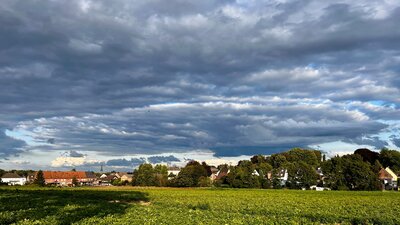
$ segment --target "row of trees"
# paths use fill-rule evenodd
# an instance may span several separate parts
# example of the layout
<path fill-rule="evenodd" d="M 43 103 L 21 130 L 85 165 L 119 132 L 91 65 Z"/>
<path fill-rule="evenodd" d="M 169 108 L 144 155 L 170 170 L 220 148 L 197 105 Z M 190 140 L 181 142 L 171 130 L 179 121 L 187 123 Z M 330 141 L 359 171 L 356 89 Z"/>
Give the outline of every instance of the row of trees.
<path fill-rule="evenodd" d="M 371 151 L 367 149 L 359 149 L 354 152 L 354 154 L 334 157 L 321 164 L 324 175 L 324 185 L 336 190 L 346 189 L 347 190 L 377 190 L 382 188 L 382 184 L 378 178 L 378 174 L 381 169 L 388 167 L 393 170 L 395 174 L 400 174 L 400 152 L 383 148 L 379 153 Z"/>
<path fill-rule="evenodd" d="M 165 186 L 167 185 L 168 177 L 168 168 L 164 165 L 157 165 L 153 167 L 151 164 L 141 164 L 138 169 L 135 169 L 133 173 L 133 178 L 132 185 L 137 186 Z"/>
<path fill-rule="evenodd" d="M 289 188 L 293 189 L 308 188 L 313 185 L 330 188 L 334 190 L 377 190 L 381 188 L 381 183 L 378 178 L 379 169 L 386 167 L 392 168 L 396 173 L 400 173 L 400 152 L 394 150 L 382 149 L 379 153 L 371 151 L 367 149 L 359 149 L 353 154 L 335 157 L 328 159 L 318 151 L 295 148 L 286 152 L 274 154 L 266 157 L 261 155 L 254 156 L 249 160 L 242 160 L 235 166 L 222 165 L 218 166 L 219 170 L 228 174 L 213 182 L 210 179 L 211 172 L 209 166 L 205 163 L 200 163 L 196 161 L 189 162 L 180 172 L 176 177 L 171 177 L 168 180 L 167 167 L 158 165 L 153 168 L 151 164 L 142 164 L 138 169 L 134 171 L 134 178 L 133 185 L 146 186 L 172 186 L 177 187 L 216 186 L 223 186 L 237 188 Z"/>
<path fill-rule="evenodd" d="M 167 166 L 157 165 L 154 167 L 150 164 L 141 164 L 138 169 L 134 170 L 132 185 L 143 186 L 161 186 L 184 187 L 205 187 L 213 185 L 218 186 L 224 186 L 238 188 L 280 188 L 285 187 L 298 188 L 304 186 L 309 186 L 317 183 L 318 175 L 315 169 L 320 166 L 321 158 L 321 154 L 319 151 L 307 150 L 296 148 L 287 152 L 276 154 L 266 157 L 259 155 L 253 157 L 249 160 L 242 160 L 235 166 L 219 165 L 218 169 L 227 175 L 213 182 L 210 180 L 211 171 L 210 166 L 203 162 L 191 161 L 184 167 L 181 170 L 177 176 L 167 175 Z M 282 171 L 287 171 L 289 174 L 289 181 L 283 186 L 281 180 Z"/>
<path fill-rule="evenodd" d="M 322 157 L 321 152 L 312 150 L 306 150 L 298 148 L 295 148 L 286 152 L 271 155 L 266 157 L 261 155 L 254 156 L 249 160 L 240 161 L 237 166 L 230 167 L 230 172 L 226 178 L 218 182 L 234 188 L 281 188 L 285 187 L 290 188 L 300 188 L 305 187 L 307 188 L 317 183 L 319 177 L 316 171 L 320 165 Z M 282 180 L 286 172 L 287 174 L 287 180 Z"/>
<path fill-rule="evenodd" d="M 211 172 L 211 167 L 204 162 L 191 161 L 183 168 L 177 176 L 168 175 L 168 168 L 163 165 L 152 166 L 151 164 L 143 164 L 134 170 L 132 185 L 137 186 L 161 186 L 184 187 L 206 187 L 211 185 L 238 188 L 290 188 L 295 189 L 304 188 L 308 188 L 313 185 L 330 188 L 334 190 L 377 190 L 381 188 L 381 183 L 378 178 L 378 174 L 381 168 L 390 167 L 395 173 L 400 174 L 400 152 L 384 148 L 379 153 L 365 149 L 358 149 L 353 154 L 335 157 L 328 159 L 318 151 L 295 148 L 286 152 L 274 154 L 267 156 L 258 155 L 254 156 L 249 160 L 241 160 L 236 166 L 222 165 L 217 166 L 220 172 L 226 174 L 226 176 L 221 176 L 213 182 L 210 178 Z M 40 186 L 44 185 L 43 173 L 39 171 L 34 183 Z M 29 171 L 20 171 L 20 173 L 26 173 Z M 0 174 L 6 172 L 0 170 Z"/>
<path fill-rule="evenodd" d="M 157 165 L 153 167 L 151 164 L 141 164 L 138 168 L 134 170 L 133 174 L 133 178 L 132 185 L 137 186 L 163 186 L 182 187 L 205 186 L 211 186 L 211 181 L 209 177 L 211 173 L 210 167 L 205 163 L 200 164 L 199 162 L 195 161 L 191 161 L 183 168 L 181 170 L 178 176 L 175 176 L 168 174 L 168 168 L 164 165 Z M 170 177 L 170 179 L 167 178 Z"/>

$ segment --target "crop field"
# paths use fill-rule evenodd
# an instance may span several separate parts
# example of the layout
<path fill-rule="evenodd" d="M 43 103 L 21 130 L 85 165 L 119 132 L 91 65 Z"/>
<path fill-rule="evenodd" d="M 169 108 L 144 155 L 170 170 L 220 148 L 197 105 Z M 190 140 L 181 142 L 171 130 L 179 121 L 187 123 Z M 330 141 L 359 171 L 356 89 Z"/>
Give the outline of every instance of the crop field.
<path fill-rule="evenodd" d="M 337 191 L 325 192 L 285 190 L 218 189 L 183 189 L 161 188 L 134 188 L 130 187 L 114 188 L 52 188 L 2 187 L 0 191 L 0 224 L 164 224 L 400 224 L 400 192 L 341 192 Z"/>

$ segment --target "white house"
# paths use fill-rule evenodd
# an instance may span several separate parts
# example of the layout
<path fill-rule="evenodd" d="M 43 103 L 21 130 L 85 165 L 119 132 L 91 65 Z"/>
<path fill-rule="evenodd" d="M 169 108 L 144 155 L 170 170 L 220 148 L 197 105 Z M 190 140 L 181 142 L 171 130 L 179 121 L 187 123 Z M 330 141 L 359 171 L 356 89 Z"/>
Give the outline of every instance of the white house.
<path fill-rule="evenodd" d="M 254 176 L 260 176 L 260 174 L 256 171 L 258 170 L 254 170 L 252 174 Z"/>
<path fill-rule="evenodd" d="M 279 174 L 279 178 L 277 178 L 281 181 L 281 185 L 283 186 L 287 184 L 286 183 L 288 179 L 288 173 L 287 169 L 282 169 Z"/>
<path fill-rule="evenodd" d="M 317 185 L 314 185 L 310 186 L 311 191 L 312 190 L 321 191 L 328 190 L 332 190 L 330 188 L 322 187 L 318 187 Z"/>
<path fill-rule="evenodd" d="M 133 178 L 133 174 L 123 174 L 120 179 L 124 182 L 124 181 L 131 182 L 132 182 Z"/>
<path fill-rule="evenodd" d="M 217 175 L 219 171 L 218 168 L 214 167 L 216 166 L 212 166 L 210 167 L 211 173 L 210 178 L 213 182 L 217 177 Z"/>
<path fill-rule="evenodd" d="M 1 182 L 6 183 L 8 183 L 8 185 L 25 185 L 27 181 L 28 180 L 24 177 L 22 177 L 15 173 L 5 173 L 1 178 Z"/>
<path fill-rule="evenodd" d="M 180 171 L 180 168 L 175 166 L 171 167 L 169 167 L 167 172 L 168 174 L 168 179 L 172 179 L 172 177 L 174 177 L 178 175 Z"/>
<path fill-rule="evenodd" d="M 379 179 L 381 180 L 383 187 L 383 189 L 393 189 L 397 188 L 398 178 L 398 176 L 388 167 L 386 168 L 382 168 L 379 172 Z"/>

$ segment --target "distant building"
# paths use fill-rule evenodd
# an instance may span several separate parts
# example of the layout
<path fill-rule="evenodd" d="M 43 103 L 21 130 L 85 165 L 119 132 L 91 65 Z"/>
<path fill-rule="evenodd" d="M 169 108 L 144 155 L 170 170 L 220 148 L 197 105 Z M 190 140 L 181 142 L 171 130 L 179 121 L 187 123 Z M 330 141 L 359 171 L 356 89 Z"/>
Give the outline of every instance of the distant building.
<path fill-rule="evenodd" d="M 25 185 L 27 181 L 28 180 L 24 177 L 22 177 L 15 173 L 5 173 L 1 178 L 1 182 L 6 183 L 9 185 Z"/>
<path fill-rule="evenodd" d="M 72 186 L 72 182 L 74 178 L 76 178 L 79 184 L 82 185 L 89 185 L 89 186 L 97 184 L 97 179 L 96 175 L 92 172 L 78 171 L 43 171 L 43 175 L 46 184 L 61 186 Z"/>
<path fill-rule="evenodd" d="M 395 189 L 397 188 L 398 176 L 388 167 L 384 168 L 382 168 L 379 172 L 378 177 L 379 175 L 379 180 L 381 180 L 382 184 L 382 189 L 390 190 Z"/>
<path fill-rule="evenodd" d="M 223 180 L 230 172 L 230 170 L 226 167 L 221 168 L 218 172 L 217 172 L 215 180 Z"/>
<path fill-rule="evenodd" d="M 214 166 L 210 166 L 211 173 L 210 178 L 212 181 L 216 180 L 218 172 L 219 172 L 218 168 L 217 168 Z"/>
<path fill-rule="evenodd" d="M 26 179 L 27 177 L 27 183 L 33 183 L 35 179 L 35 174 L 37 173 L 33 172 L 30 172 L 28 173 Z"/>
<path fill-rule="evenodd" d="M 285 186 L 288 179 L 288 173 L 287 169 L 282 169 L 278 172 L 277 177 L 279 179 L 282 186 Z"/>
<path fill-rule="evenodd" d="M 257 170 L 254 170 L 252 173 L 253 176 L 260 176 L 260 175 Z"/>
<path fill-rule="evenodd" d="M 281 169 L 281 170 L 277 172 L 278 173 L 274 175 L 272 172 L 268 172 L 267 175 L 267 179 L 272 180 L 275 178 L 275 179 L 279 180 L 281 186 L 285 186 L 288 179 L 288 173 L 287 169 Z"/>
<path fill-rule="evenodd" d="M 311 191 L 312 190 L 321 191 L 328 190 L 332 190 L 330 188 L 324 187 L 320 187 L 316 185 L 314 185 L 310 186 Z M 302 189 L 305 190 L 305 189 L 306 188 Z"/>
<path fill-rule="evenodd" d="M 216 173 L 220 170 L 218 168 L 214 166 L 210 166 L 211 173 Z"/>
<path fill-rule="evenodd" d="M 121 176 L 116 174 L 117 173 L 112 173 L 108 175 L 106 174 L 102 174 L 100 177 L 99 181 L 99 185 L 104 186 L 110 186 L 114 180 L 120 179 Z"/>
<path fill-rule="evenodd" d="M 130 182 L 128 183 L 132 182 L 133 178 L 133 174 L 123 173 L 125 174 L 122 174 L 120 178 L 122 182 Z"/>
<path fill-rule="evenodd" d="M 172 179 L 174 177 L 178 175 L 181 169 L 180 168 L 176 166 L 171 166 L 173 167 L 169 167 L 167 172 L 168 174 L 168 179 Z"/>

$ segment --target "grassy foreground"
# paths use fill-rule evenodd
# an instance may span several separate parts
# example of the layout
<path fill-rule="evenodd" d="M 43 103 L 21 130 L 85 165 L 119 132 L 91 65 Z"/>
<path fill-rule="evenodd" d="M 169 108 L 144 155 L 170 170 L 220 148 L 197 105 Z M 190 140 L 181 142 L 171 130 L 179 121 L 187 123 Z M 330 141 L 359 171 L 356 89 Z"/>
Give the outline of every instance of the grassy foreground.
<path fill-rule="evenodd" d="M 16 188 L 2 187 L 0 191 L 0 224 L 144 224 L 400 224 L 400 192 L 324 192 L 283 190 L 211 189 L 127 188 L 71 188 L 67 189 Z"/>

